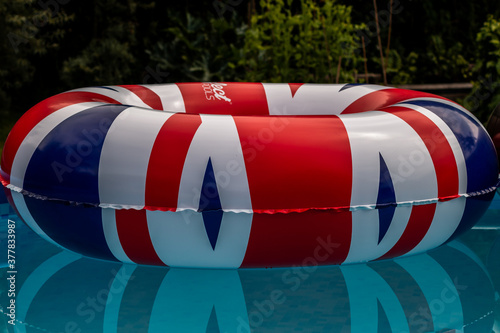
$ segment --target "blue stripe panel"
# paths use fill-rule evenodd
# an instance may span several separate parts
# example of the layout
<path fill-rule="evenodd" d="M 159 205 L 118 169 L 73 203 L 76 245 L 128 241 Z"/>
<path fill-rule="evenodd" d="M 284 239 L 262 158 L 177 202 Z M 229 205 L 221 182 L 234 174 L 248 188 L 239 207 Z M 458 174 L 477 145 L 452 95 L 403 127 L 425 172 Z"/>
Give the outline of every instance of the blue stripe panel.
<path fill-rule="evenodd" d="M 209 158 L 205 172 L 201 190 L 199 209 L 202 213 L 206 232 L 213 250 L 215 250 L 223 215 L 223 213 L 214 172 L 211 159 Z"/>
<path fill-rule="evenodd" d="M 339 91 L 339 92 L 350 88 L 362 85 L 366 85 L 363 83 L 348 83 L 350 84 L 345 84 Z"/>
<path fill-rule="evenodd" d="M 25 190 L 51 198 L 84 203 L 99 204 L 98 179 L 99 161 L 103 143 L 108 130 L 115 118 L 129 106 L 117 105 L 102 105 L 78 113 L 60 123 L 45 137 L 35 151 L 27 167 L 23 186 Z"/>
<path fill-rule="evenodd" d="M 495 195 L 495 191 L 494 191 L 487 194 L 479 196 L 467 198 L 463 215 L 461 221 L 459 225 L 451 237 L 447 241 L 455 239 L 473 227 L 483 215 L 486 211 L 490 205 Z"/>
<path fill-rule="evenodd" d="M 222 208 L 219 195 L 211 158 L 209 158 L 206 168 L 201 190 L 200 200 L 199 205 L 199 211 L 219 210 Z"/>
<path fill-rule="evenodd" d="M 52 239 L 63 247 L 73 251 L 87 256 L 109 260 L 117 260 L 110 251 L 106 242 L 102 225 L 101 208 L 97 207 L 87 207 L 82 205 L 76 206 L 54 201 L 36 199 L 25 195 L 24 199 L 29 210 L 34 219 L 43 231 Z"/>
<path fill-rule="evenodd" d="M 103 86 L 97 86 L 94 88 L 99 88 L 111 90 L 116 92 L 120 92 L 118 90 L 111 87 Z"/>
<path fill-rule="evenodd" d="M 11 196 L 10 195 L 10 190 L 7 188 L 0 185 L 0 220 L 4 218 L 6 219 L 9 215 L 14 215 L 15 213 L 13 208 L 9 202 L 8 203 L 7 195 Z"/>
<path fill-rule="evenodd" d="M 0 190 L 0 205 L 3 204 L 8 204 L 8 202 L 7 198 L 6 193 L 8 190 L 7 188 L 3 187 L 1 188 L 4 190 Z"/>
<path fill-rule="evenodd" d="M 213 250 L 215 250 L 216 245 L 217 241 L 224 212 L 221 210 L 217 211 L 206 211 L 202 212 L 202 215 L 206 232 Z"/>
<path fill-rule="evenodd" d="M 470 193 L 487 189 L 495 185 L 497 181 L 498 173 L 498 165 L 495 148 L 488 134 L 478 123 L 473 117 L 459 109 L 446 104 L 434 101 L 420 100 L 410 101 L 404 103 L 417 105 L 425 108 L 436 114 L 448 125 L 455 135 L 462 149 L 465 158 L 467 171 L 467 192 Z M 439 142 L 434 143 L 439 145 Z"/>
<path fill-rule="evenodd" d="M 472 193 L 490 188 L 497 183 L 498 175 L 498 166 L 495 149 L 489 136 L 473 117 L 459 109 L 443 103 L 432 101 L 419 100 L 405 103 L 418 105 L 427 109 L 439 116 L 449 127 L 455 135 L 460 145 L 464 155 L 467 171 L 467 193 Z M 459 225 L 449 240 L 454 239 L 468 230 L 476 223 L 486 210 L 493 198 L 493 194 L 489 194 L 467 199 L 463 216 Z"/>
<path fill-rule="evenodd" d="M 379 231 L 378 244 L 383 239 L 389 228 L 393 218 L 395 212 L 396 206 L 396 199 L 395 192 L 391 176 L 387 166 L 384 159 L 379 152 L 380 164 L 380 170 L 379 187 L 376 208 L 378 210 L 379 220 Z"/>

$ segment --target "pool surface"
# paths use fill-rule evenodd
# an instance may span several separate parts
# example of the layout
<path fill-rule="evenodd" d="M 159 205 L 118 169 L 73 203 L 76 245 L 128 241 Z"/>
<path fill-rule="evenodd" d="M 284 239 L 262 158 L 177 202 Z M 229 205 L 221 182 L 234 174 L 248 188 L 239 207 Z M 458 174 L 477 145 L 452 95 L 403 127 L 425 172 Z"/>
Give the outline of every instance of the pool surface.
<path fill-rule="evenodd" d="M 61 249 L 43 240 L 22 223 L 5 202 L 5 196 L 0 195 L 0 332 L 270 332 L 464 332 L 483 333 L 500 332 L 500 196 L 498 192 L 486 214 L 477 225 L 458 240 L 424 254 L 366 264 L 320 267 L 299 267 L 283 269 L 210 270 L 182 269 L 129 265 L 89 259 Z M 8 242 L 9 228 L 15 231 L 15 241 Z"/>

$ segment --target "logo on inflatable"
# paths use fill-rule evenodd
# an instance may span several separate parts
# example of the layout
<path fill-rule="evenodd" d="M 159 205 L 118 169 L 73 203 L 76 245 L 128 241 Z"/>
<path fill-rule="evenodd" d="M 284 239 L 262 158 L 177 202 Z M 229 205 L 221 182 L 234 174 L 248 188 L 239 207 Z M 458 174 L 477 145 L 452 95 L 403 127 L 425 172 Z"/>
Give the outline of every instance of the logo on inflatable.
<path fill-rule="evenodd" d="M 205 96 L 207 100 L 214 100 L 216 99 L 220 101 L 221 100 L 231 103 L 231 99 L 227 97 L 224 90 L 224 87 L 228 85 L 224 83 L 203 83 L 202 86 L 205 93 Z"/>

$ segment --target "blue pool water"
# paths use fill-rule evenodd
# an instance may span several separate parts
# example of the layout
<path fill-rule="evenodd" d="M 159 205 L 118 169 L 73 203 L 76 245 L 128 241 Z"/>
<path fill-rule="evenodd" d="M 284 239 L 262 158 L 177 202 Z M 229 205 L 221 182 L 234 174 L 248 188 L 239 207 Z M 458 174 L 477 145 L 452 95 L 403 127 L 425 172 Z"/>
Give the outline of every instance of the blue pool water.
<path fill-rule="evenodd" d="M 41 239 L 22 223 L 0 195 L 0 332 L 258 332 L 464 332 L 483 333 L 500 332 L 500 196 L 498 192 L 489 210 L 477 225 L 459 239 L 439 248 L 420 255 L 359 265 L 320 267 L 300 267 L 284 269 L 223 270 L 171 269 L 128 265 L 88 259 L 61 249 Z M 15 252 L 8 263 L 8 225 L 15 230 Z"/>

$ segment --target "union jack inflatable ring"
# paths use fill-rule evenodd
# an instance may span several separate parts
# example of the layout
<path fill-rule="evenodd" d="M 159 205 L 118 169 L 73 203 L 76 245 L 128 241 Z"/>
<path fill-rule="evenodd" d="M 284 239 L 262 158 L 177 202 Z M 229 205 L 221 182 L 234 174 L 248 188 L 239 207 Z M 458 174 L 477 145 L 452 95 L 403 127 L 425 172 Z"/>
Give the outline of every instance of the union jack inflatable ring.
<path fill-rule="evenodd" d="M 106 86 L 75 89 L 49 98 L 32 107 L 16 124 L 6 140 L 1 163 L 1 179 L 12 205 L 26 224 L 47 241 L 87 256 L 138 264 L 214 268 L 308 266 L 363 262 L 423 252 L 447 242 L 472 227 L 487 208 L 494 195 L 498 180 L 498 168 L 495 148 L 485 129 L 472 114 L 456 103 L 432 94 L 374 85 L 223 83 L 179 83 L 175 84 Z"/>

